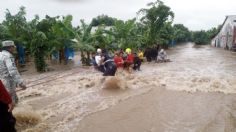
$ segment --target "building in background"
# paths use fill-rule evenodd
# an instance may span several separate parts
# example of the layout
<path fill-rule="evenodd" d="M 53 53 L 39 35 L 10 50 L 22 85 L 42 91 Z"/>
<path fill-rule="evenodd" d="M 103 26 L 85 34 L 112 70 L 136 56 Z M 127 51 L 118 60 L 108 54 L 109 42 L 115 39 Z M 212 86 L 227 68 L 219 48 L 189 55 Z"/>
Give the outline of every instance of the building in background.
<path fill-rule="evenodd" d="M 236 44 L 236 15 L 229 15 L 231 16 L 226 16 L 226 18 L 220 30 L 216 36 L 212 39 L 211 44 L 212 46 L 217 47 L 223 48 L 229 50 L 235 50 Z"/>

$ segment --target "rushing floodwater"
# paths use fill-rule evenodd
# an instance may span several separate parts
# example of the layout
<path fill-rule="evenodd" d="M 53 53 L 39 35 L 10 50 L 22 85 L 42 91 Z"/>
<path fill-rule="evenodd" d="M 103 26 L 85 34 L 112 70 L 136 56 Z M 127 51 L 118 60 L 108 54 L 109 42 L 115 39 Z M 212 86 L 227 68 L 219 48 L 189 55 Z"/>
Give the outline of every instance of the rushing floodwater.
<path fill-rule="evenodd" d="M 43 82 L 51 78 L 56 78 L 65 75 L 70 75 L 58 79 L 54 81 L 39 85 L 19 93 L 21 101 L 20 105 L 15 109 L 15 114 L 21 115 L 23 110 L 33 112 L 38 115 L 41 121 L 36 125 L 18 126 L 19 130 L 26 131 L 71 132 L 146 132 L 232 132 L 236 131 L 236 104 L 236 97 L 234 93 L 236 93 L 236 69 L 236 54 L 228 51 L 207 46 L 195 47 L 190 43 L 168 50 L 169 58 L 173 61 L 168 63 L 145 63 L 141 66 L 142 71 L 128 74 L 123 71 L 119 71 L 116 78 L 105 78 L 99 73 L 91 69 L 84 69 L 78 68 L 63 72 L 56 72 L 39 75 L 25 76 L 29 83 L 37 79 Z M 45 76 L 50 76 L 50 78 L 42 78 Z"/>

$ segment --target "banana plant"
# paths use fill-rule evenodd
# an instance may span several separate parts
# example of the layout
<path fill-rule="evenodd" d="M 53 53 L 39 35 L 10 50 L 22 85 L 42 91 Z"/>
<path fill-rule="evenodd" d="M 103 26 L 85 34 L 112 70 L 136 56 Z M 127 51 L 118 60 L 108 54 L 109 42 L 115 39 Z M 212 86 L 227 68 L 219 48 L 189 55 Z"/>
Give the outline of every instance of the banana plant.
<path fill-rule="evenodd" d="M 91 25 L 87 25 L 84 21 L 85 20 L 81 20 L 81 26 L 78 30 L 75 36 L 75 38 L 74 42 L 76 42 L 78 48 L 81 52 L 81 58 L 82 64 L 86 65 L 90 65 L 90 52 L 95 51 L 95 49 L 93 45 L 94 42 L 93 39 L 91 32 L 92 27 Z M 85 55 L 85 51 L 87 55 L 86 57 Z"/>
<path fill-rule="evenodd" d="M 139 30 L 136 24 L 135 19 L 131 19 L 133 20 L 123 21 L 119 20 L 115 22 L 114 28 L 113 26 L 110 31 L 105 31 L 109 34 L 113 36 L 114 36 L 114 38 L 113 42 L 116 43 L 118 48 L 125 48 L 129 47 L 130 48 L 134 48 L 139 47 L 141 43 L 140 44 L 139 38 L 141 35 Z"/>
<path fill-rule="evenodd" d="M 75 43 L 71 40 L 75 38 L 76 34 L 76 33 L 71 23 L 72 21 L 72 16 L 70 15 L 67 16 L 63 17 L 63 19 L 56 22 L 52 27 L 51 33 L 52 33 L 55 38 L 54 39 L 52 42 L 52 44 L 54 44 L 52 49 L 55 49 L 59 51 L 60 55 L 60 61 L 61 63 L 63 59 L 65 62 L 65 64 L 67 64 L 67 60 L 65 55 L 64 53 L 66 48 L 71 48 L 75 46 Z"/>
<path fill-rule="evenodd" d="M 13 16 L 7 8 L 7 10 L 5 15 L 5 19 L 2 24 L 5 28 L 5 30 L 8 36 L 8 39 L 10 39 L 14 41 L 16 43 L 20 42 L 22 33 L 24 33 L 25 30 L 24 30 L 27 25 L 26 16 L 25 18 L 26 13 L 25 11 L 25 7 L 21 6 L 19 12 L 14 15 Z"/>

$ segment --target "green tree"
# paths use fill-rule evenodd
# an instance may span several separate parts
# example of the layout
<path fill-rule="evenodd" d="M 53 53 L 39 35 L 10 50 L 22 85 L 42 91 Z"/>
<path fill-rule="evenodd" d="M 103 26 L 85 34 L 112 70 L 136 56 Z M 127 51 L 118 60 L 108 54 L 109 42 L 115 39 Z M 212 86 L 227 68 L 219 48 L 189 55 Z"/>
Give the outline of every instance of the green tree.
<path fill-rule="evenodd" d="M 110 49 L 108 50 L 112 49 L 112 43 L 113 43 L 115 39 L 114 36 L 113 37 L 110 33 L 109 35 L 109 31 L 113 30 L 112 29 L 112 27 L 108 27 L 104 25 L 100 25 L 92 35 L 94 43 L 93 44 L 94 47 L 97 47 L 105 49 Z M 115 48 L 114 46 L 113 48 Z"/>
<path fill-rule="evenodd" d="M 48 44 L 47 46 L 47 41 L 48 39 L 45 33 L 37 29 L 37 25 L 39 22 L 39 18 L 40 17 L 36 16 L 35 17 L 32 21 L 27 24 L 28 25 L 26 29 L 26 33 L 22 35 L 22 37 L 27 45 L 27 46 L 30 51 L 30 52 L 34 58 L 34 60 L 35 66 L 38 72 L 44 72 L 46 68 L 46 65 L 45 58 L 47 54 L 47 52 L 49 48 Z"/>
<path fill-rule="evenodd" d="M 199 31 L 193 32 L 193 41 L 197 44 L 208 44 L 209 42 L 209 38 L 207 32 L 203 30 Z"/>
<path fill-rule="evenodd" d="M 66 65 L 67 63 L 65 56 L 66 57 L 64 52 L 65 48 L 69 48 L 74 47 L 75 43 L 71 40 L 75 38 L 76 33 L 71 23 L 72 21 L 72 17 L 71 15 L 67 15 L 67 16 L 62 17 L 62 21 L 59 16 L 54 17 L 46 16 L 45 19 L 44 19 L 37 24 L 37 30 L 44 32 L 48 39 L 47 38 L 47 42 L 46 42 L 49 48 L 48 47 L 47 55 L 51 55 L 51 53 L 55 51 L 59 51 L 60 56 L 59 59 L 61 64 L 64 59 Z"/>
<path fill-rule="evenodd" d="M 210 29 L 206 31 L 204 30 L 192 32 L 192 37 L 193 35 L 192 39 L 193 37 L 193 42 L 195 42 L 197 44 L 210 44 L 211 39 L 216 35 L 217 35 L 217 32 L 218 34 L 221 28 L 221 25 L 217 26 L 219 27 L 215 27 Z"/>
<path fill-rule="evenodd" d="M 8 36 L 6 25 L 5 27 L 3 24 L 0 24 L 0 44 L 1 42 L 2 41 L 10 38 L 9 34 Z M 1 47 L 1 43 L 0 45 Z"/>
<path fill-rule="evenodd" d="M 88 25 L 83 21 L 85 20 L 81 20 L 81 25 L 77 32 L 76 36 L 75 37 L 75 41 L 77 44 L 77 46 L 81 52 L 81 60 L 84 65 L 90 65 L 90 52 L 95 51 L 95 49 L 93 45 L 94 40 L 93 39 L 91 32 L 92 27 L 90 23 L 90 25 Z M 86 52 L 87 56 L 86 56 L 84 52 Z"/>
<path fill-rule="evenodd" d="M 177 42 L 186 42 L 191 40 L 191 34 L 188 28 L 186 27 L 182 24 L 176 24 L 173 26 L 174 30 L 174 40 Z"/>
<path fill-rule="evenodd" d="M 58 20 L 57 22 L 52 25 L 52 29 L 51 30 L 52 36 L 54 36 L 54 39 L 52 39 L 52 49 L 57 50 L 59 50 L 60 56 L 60 61 L 61 63 L 63 59 L 65 62 L 65 64 L 67 64 L 67 60 L 65 55 L 64 52 L 66 48 L 73 48 L 75 44 L 75 43 L 71 40 L 75 38 L 76 34 L 75 30 L 72 25 L 72 16 L 70 15 L 68 15 L 64 17 L 63 16 L 62 20 Z"/>
<path fill-rule="evenodd" d="M 222 25 L 219 25 L 219 26 L 211 28 L 211 29 L 207 31 L 207 32 L 209 39 L 213 38 L 216 34 L 217 36 L 217 32 L 218 34 L 220 30 Z"/>
<path fill-rule="evenodd" d="M 166 22 L 162 28 L 161 28 L 159 32 L 159 36 L 160 36 L 158 41 L 160 44 L 164 44 L 162 45 L 167 47 L 170 40 L 172 40 L 174 37 L 174 29 L 171 24 L 173 23 L 170 22 Z"/>
<path fill-rule="evenodd" d="M 46 66 L 47 66 L 45 61 L 45 57 L 47 54 L 48 47 L 45 44 L 47 43 L 47 39 L 46 35 L 42 32 L 40 31 L 36 31 L 35 33 L 34 31 L 33 37 L 31 48 L 32 49 L 31 52 L 33 54 L 34 58 L 35 65 L 38 72 L 44 72 L 46 68 Z"/>
<path fill-rule="evenodd" d="M 116 18 L 113 18 L 106 15 L 101 15 L 97 16 L 97 17 L 92 19 L 91 26 L 100 26 L 98 25 L 112 26 L 115 24 Z"/>
<path fill-rule="evenodd" d="M 115 40 L 114 41 L 117 45 L 118 48 L 126 48 L 128 47 L 133 48 L 138 47 L 139 43 L 137 37 L 138 39 L 138 35 L 139 37 L 137 26 L 135 22 L 135 19 L 131 19 L 133 20 L 124 21 L 120 20 L 116 21 L 114 26 L 110 32 L 110 34 L 114 36 Z"/>
<path fill-rule="evenodd" d="M 141 22 L 147 25 L 148 27 L 148 44 L 151 45 L 158 43 L 158 41 L 163 39 L 160 35 L 160 31 L 163 26 L 165 26 L 165 23 L 168 22 L 172 22 L 174 17 L 174 13 L 171 11 L 170 7 L 166 6 L 162 1 L 158 0 L 156 2 L 152 2 L 148 4 L 148 7 L 151 7 L 149 8 L 144 8 L 139 11 L 138 14 L 142 14 L 144 16 L 142 17 L 141 18 Z"/>
<path fill-rule="evenodd" d="M 25 27 L 27 26 L 27 22 L 25 17 L 26 13 L 25 11 L 25 7 L 21 6 L 19 12 L 14 15 L 13 16 L 7 8 L 7 10 L 5 15 L 5 19 L 2 24 L 3 26 L 4 31 L 5 29 L 5 37 L 7 37 L 7 39 L 11 39 L 12 40 L 16 43 L 20 42 L 22 40 L 21 36 L 25 31 Z"/>

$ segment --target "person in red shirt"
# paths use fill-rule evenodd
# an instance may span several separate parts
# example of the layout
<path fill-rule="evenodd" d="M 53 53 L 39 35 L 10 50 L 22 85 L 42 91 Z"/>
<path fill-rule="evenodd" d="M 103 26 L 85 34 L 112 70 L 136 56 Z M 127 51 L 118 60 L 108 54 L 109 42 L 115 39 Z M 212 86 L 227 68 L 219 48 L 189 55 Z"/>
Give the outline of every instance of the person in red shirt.
<path fill-rule="evenodd" d="M 12 111 L 14 107 L 11 96 L 9 94 L 5 88 L 1 80 L 0 81 L 0 132 L 16 132 L 15 126 L 16 120 L 14 116 L 12 115 Z"/>
<path fill-rule="evenodd" d="M 132 53 L 128 53 L 126 61 L 127 62 L 131 64 L 133 63 L 134 59 L 134 55 Z"/>
<path fill-rule="evenodd" d="M 124 69 L 125 69 L 129 72 L 131 73 L 131 71 L 134 59 L 134 55 L 132 54 L 131 50 L 126 51 L 127 53 L 127 57 L 124 63 Z"/>
<path fill-rule="evenodd" d="M 5 88 L 1 80 L 0 81 L 0 101 L 6 104 L 12 104 L 12 100 L 9 94 Z"/>
<path fill-rule="evenodd" d="M 122 57 L 121 54 L 123 53 L 116 52 L 114 57 L 114 61 L 118 69 L 119 68 L 123 68 L 123 66 L 124 62 Z"/>

